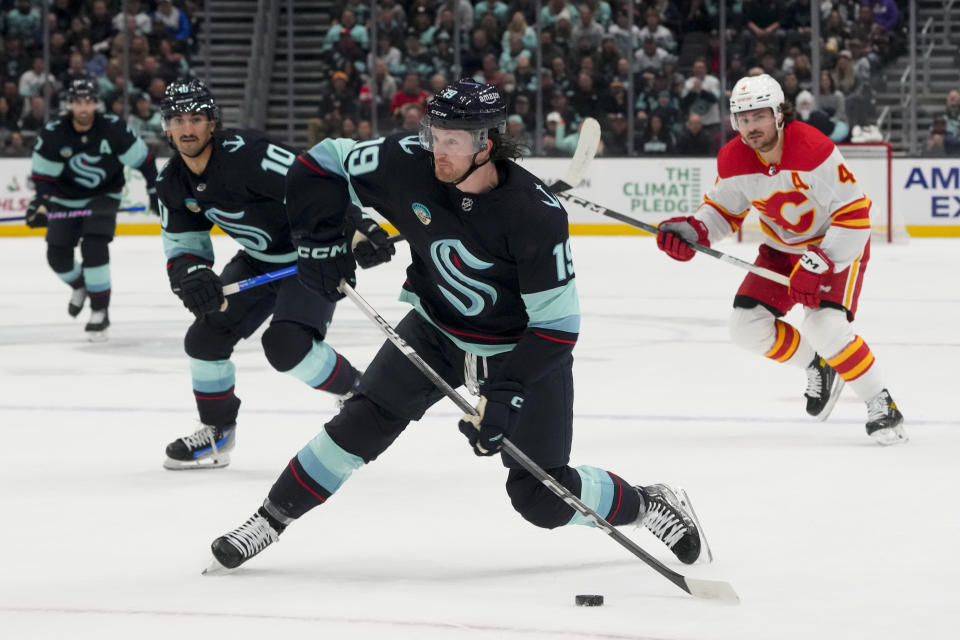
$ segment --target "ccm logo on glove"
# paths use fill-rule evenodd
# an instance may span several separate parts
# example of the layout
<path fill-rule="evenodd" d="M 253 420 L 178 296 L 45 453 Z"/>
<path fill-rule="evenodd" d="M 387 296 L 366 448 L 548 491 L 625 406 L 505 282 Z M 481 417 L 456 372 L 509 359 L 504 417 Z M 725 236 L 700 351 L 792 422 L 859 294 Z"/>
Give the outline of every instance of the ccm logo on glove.
<path fill-rule="evenodd" d="M 345 241 L 344 243 L 330 246 L 318 246 L 310 247 L 301 245 L 297 249 L 298 256 L 302 258 L 310 258 L 323 260 L 347 254 L 347 245 Z"/>

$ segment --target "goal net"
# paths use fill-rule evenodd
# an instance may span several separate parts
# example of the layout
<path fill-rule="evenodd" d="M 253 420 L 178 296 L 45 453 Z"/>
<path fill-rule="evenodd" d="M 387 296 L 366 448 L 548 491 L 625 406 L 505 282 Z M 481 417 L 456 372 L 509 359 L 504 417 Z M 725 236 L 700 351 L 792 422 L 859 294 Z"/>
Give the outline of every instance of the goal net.
<path fill-rule="evenodd" d="M 892 209 L 892 150 L 889 143 L 879 143 L 843 144 L 837 145 L 849 168 L 872 203 L 870 215 L 872 234 L 874 242 L 905 242 L 909 237 L 902 219 Z M 751 208 L 740 235 L 741 240 L 757 241 L 763 238 L 757 211 Z"/>

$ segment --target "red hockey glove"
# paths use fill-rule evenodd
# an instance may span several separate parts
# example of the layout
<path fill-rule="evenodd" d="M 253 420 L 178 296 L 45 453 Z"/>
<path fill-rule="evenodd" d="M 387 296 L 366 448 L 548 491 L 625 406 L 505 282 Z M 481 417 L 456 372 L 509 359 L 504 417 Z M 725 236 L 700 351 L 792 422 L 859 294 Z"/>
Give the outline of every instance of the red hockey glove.
<path fill-rule="evenodd" d="M 694 257 L 696 251 L 689 245 L 696 243 L 705 246 L 711 246 L 708 237 L 708 230 L 703 222 L 691 216 L 671 218 L 659 224 L 657 238 L 657 245 L 659 249 L 665 252 L 674 259 L 680 261 L 688 261 Z"/>
<path fill-rule="evenodd" d="M 790 275 L 789 292 L 791 299 L 795 302 L 811 308 L 818 308 L 821 300 L 821 284 L 824 278 L 833 273 L 835 265 L 820 248 L 813 245 L 809 245 L 806 252 L 802 255 Z"/>

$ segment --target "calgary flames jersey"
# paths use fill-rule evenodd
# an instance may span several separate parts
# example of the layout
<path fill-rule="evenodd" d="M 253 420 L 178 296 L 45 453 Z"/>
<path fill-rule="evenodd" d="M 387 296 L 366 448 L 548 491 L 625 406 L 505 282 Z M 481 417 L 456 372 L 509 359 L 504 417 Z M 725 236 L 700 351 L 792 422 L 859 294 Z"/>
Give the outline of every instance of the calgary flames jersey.
<path fill-rule="evenodd" d="M 870 235 L 869 213 L 871 204 L 833 142 L 816 129 L 799 121 L 785 124 L 782 158 L 778 164 L 769 165 L 738 137 L 723 147 L 718 156 L 718 177 L 695 214 L 706 224 L 712 243 L 739 229 L 752 206 L 758 211 L 766 244 L 784 252 L 800 254 L 811 244 L 818 245 L 834 262 L 838 270 L 853 262 L 862 251 Z"/>

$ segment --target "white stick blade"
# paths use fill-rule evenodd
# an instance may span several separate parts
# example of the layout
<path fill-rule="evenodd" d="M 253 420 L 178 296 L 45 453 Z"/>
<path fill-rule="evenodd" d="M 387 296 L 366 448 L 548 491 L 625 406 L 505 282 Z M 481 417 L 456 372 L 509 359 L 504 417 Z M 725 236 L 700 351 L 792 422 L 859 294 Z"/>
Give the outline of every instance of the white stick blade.
<path fill-rule="evenodd" d="M 600 125 L 595 118 L 587 118 L 583 124 L 575 153 L 567 172 L 562 180 L 572 188 L 577 186 L 586 176 L 590 165 L 597 151 L 601 135 Z"/>
<path fill-rule="evenodd" d="M 740 601 L 739 597 L 730 584 L 722 581 L 703 580 L 686 577 L 685 582 L 691 595 L 699 598 L 719 600 L 731 604 L 738 604 Z"/>

